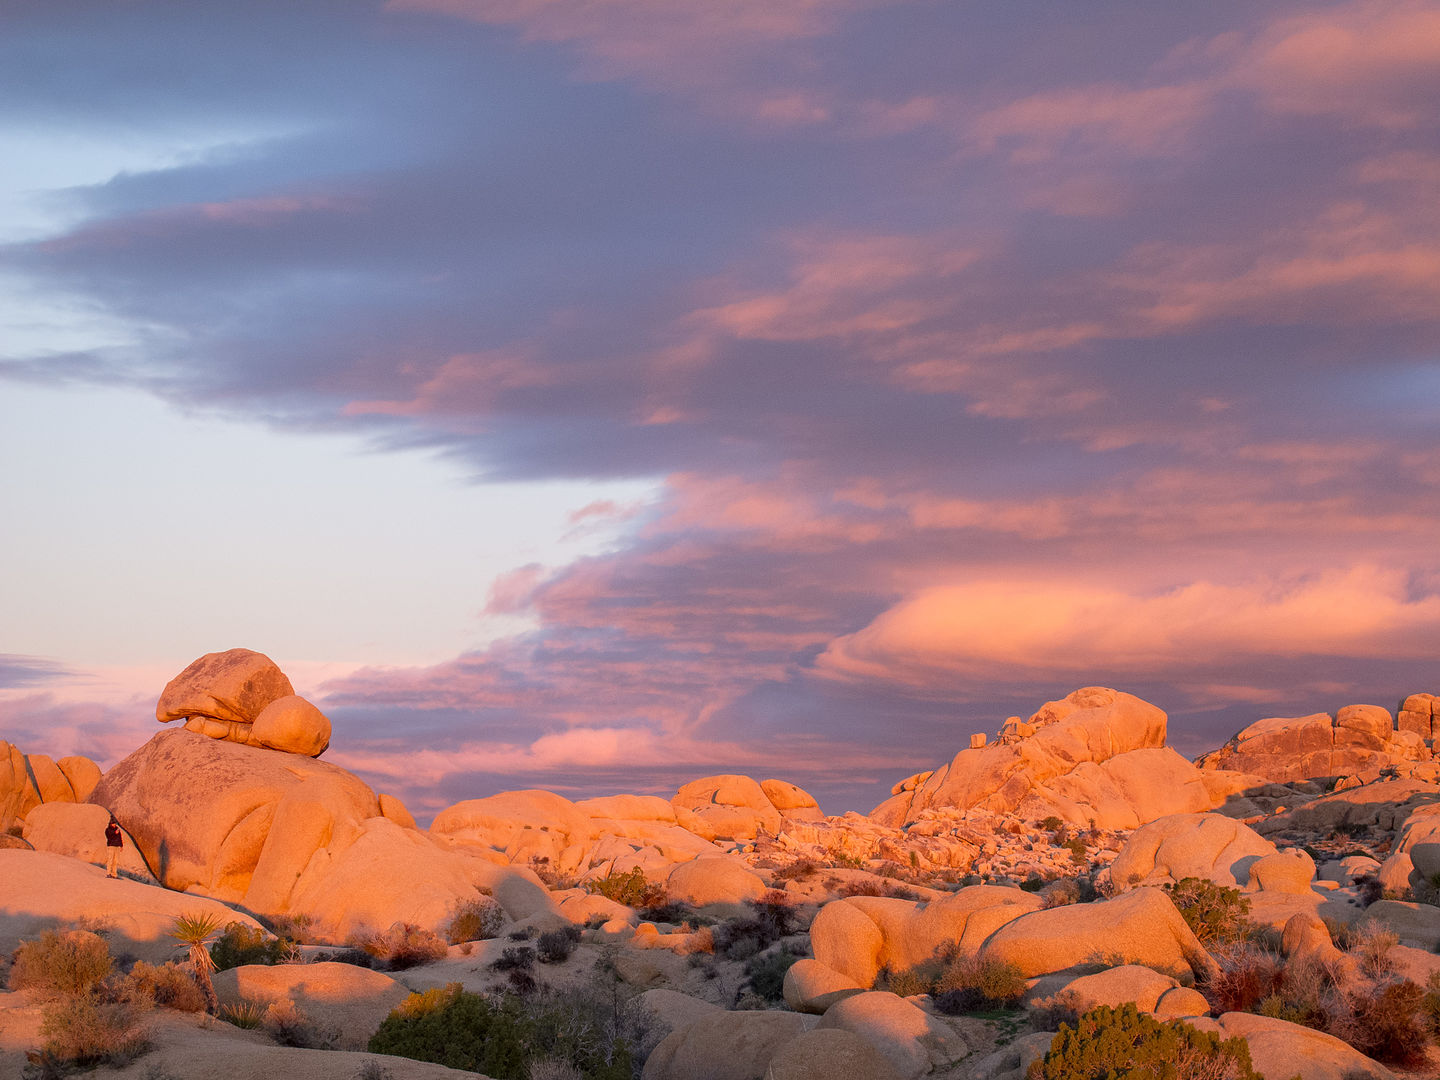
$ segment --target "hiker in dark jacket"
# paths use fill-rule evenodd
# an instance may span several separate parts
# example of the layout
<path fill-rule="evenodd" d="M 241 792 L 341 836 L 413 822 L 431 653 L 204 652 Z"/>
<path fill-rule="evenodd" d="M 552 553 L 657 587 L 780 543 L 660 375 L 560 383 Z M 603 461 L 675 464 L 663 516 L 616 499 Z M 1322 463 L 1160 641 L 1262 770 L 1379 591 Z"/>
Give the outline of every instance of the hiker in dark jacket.
<path fill-rule="evenodd" d="M 123 845 L 123 835 L 117 819 L 113 813 L 105 830 L 107 849 L 107 877 L 112 878 L 118 877 L 117 868 L 118 858 Z"/>

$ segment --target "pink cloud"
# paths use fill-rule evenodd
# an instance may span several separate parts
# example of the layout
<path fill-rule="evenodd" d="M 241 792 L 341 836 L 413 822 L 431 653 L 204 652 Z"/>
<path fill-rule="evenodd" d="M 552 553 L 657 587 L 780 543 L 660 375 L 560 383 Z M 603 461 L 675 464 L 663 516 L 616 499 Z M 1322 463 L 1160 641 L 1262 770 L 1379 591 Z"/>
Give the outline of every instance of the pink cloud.
<path fill-rule="evenodd" d="M 537 363 L 526 350 L 501 350 L 451 355 L 433 371 L 418 381 L 412 396 L 406 400 L 351 401 L 342 407 L 341 416 L 383 415 L 404 416 L 462 415 L 489 411 L 507 391 L 552 386 L 558 377 L 555 372 Z M 415 375 L 413 366 L 401 366 L 402 373 Z"/>
<path fill-rule="evenodd" d="M 1199 581 L 1161 593 L 1143 594 L 1063 579 L 996 581 L 924 589 L 897 604 L 860 631 L 836 638 L 817 659 L 818 669 L 845 678 L 931 684 L 998 675 L 1002 670 L 1083 674 L 1118 670 L 1159 674 L 1228 660 L 1316 655 L 1419 660 L 1440 650 L 1440 594 L 1411 597 L 1405 573 L 1360 566 L 1293 582 L 1262 581 L 1238 584 Z"/>

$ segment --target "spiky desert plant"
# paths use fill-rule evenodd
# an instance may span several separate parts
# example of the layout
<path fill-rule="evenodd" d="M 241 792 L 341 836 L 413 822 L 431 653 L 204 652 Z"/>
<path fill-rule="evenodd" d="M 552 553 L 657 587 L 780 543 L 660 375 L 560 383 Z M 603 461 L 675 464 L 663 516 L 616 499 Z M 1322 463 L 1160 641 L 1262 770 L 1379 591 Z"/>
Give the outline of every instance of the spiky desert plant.
<path fill-rule="evenodd" d="M 219 917 L 212 913 L 182 915 L 177 918 L 170 935 L 188 948 L 190 962 L 195 979 L 205 997 L 207 1013 L 214 1015 L 218 1010 L 219 1004 L 212 982 L 211 972 L 216 967 L 206 946 L 220 928 L 221 922 Z"/>

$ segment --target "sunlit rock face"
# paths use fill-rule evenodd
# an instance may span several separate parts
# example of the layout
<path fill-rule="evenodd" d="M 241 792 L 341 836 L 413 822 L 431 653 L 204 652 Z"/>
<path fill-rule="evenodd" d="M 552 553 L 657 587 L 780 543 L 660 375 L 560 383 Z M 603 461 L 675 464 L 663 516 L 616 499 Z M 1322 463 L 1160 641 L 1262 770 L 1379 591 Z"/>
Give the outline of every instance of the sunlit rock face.
<path fill-rule="evenodd" d="M 1354 776 L 1366 781 L 1376 779 L 1384 769 L 1396 769 L 1408 775 L 1416 771 L 1416 766 L 1431 761 L 1432 694 L 1416 694 L 1406 698 L 1398 726 L 1388 710 L 1376 705 L 1349 705 L 1333 716 L 1325 712 L 1296 717 L 1274 717 L 1262 719 L 1241 730 L 1222 747 L 1196 760 L 1201 769 L 1230 769 L 1255 774 L 1277 783 L 1338 776 Z"/>
<path fill-rule="evenodd" d="M 92 759 L 81 756 L 64 757 L 56 761 L 43 754 L 26 754 L 8 742 L 0 739 L 0 834 L 14 822 L 23 820 L 34 807 L 51 802 L 84 802 L 100 778 L 100 769 Z"/>
<path fill-rule="evenodd" d="M 314 705 L 295 694 L 289 679 L 267 655 L 246 649 L 233 649 L 201 656 L 167 684 L 157 704 L 156 715 L 160 724 L 182 719 L 187 730 L 212 738 L 312 757 L 321 755 L 329 744 L 331 723 Z"/>
<path fill-rule="evenodd" d="M 1103 828 L 1131 828 L 1169 814 L 1209 810 L 1221 804 L 1229 795 L 1258 782 L 1254 778 L 1200 770 L 1165 745 L 1168 718 L 1161 709 L 1137 697 L 1108 688 L 1087 687 L 1044 705 L 1025 722 L 1015 716 L 1006 721 L 996 743 L 961 750 L 950 763 L 897 784 L 894 796 L 873 810 L 871 818 L 894 827 L 913 823 L 928 809 L 982 810 L 1037 820 L 1052 815 L 1075 825 L 1095 824 Z"/>

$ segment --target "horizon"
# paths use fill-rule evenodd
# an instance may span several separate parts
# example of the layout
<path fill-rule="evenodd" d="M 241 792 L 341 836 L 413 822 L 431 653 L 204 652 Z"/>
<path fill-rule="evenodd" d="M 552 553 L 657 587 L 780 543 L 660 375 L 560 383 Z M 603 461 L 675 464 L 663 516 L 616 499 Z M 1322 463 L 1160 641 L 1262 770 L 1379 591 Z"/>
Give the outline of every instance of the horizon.
<path fill-rule="evenodd" d="M 685 781 L 722 772 L 791 780 L 832 813 L 871 809 L 898 782 L 1082 685 L 1110 685 L 1168 713 L 1169 743 L 1191 760 L 1252 722 L 1440 691 L 1440 126 L 1440 3 L 1403 0 L 1135 11 L 1134 6 L 829 0 L 692 8 L 651 0 L 324 0 L 243 10 L 156 0 L 0 6 L 0 144 L 11 167 L 0 180 L 0 559 L 0 735 L 25 751 L 114 763 L 152 736 L 159 690 L 198 655 L 242 646 L 269 654 L 334 723 L 330 760 L 404 800 L 417 815 L 502 790 L 669 794 Z"/>

